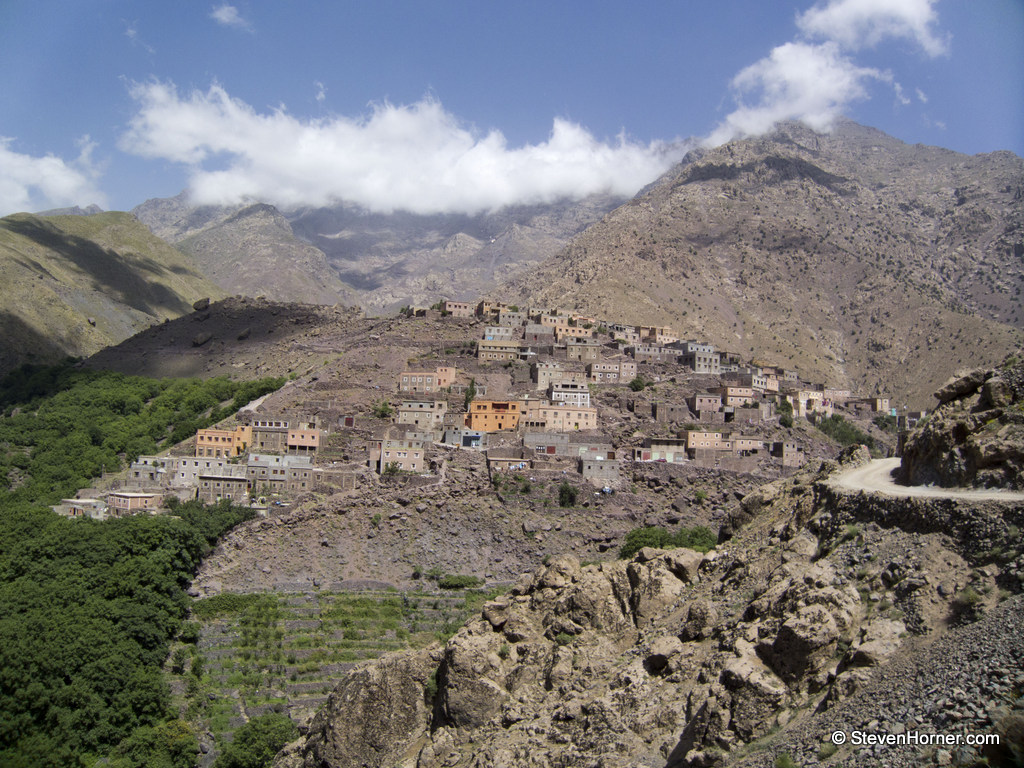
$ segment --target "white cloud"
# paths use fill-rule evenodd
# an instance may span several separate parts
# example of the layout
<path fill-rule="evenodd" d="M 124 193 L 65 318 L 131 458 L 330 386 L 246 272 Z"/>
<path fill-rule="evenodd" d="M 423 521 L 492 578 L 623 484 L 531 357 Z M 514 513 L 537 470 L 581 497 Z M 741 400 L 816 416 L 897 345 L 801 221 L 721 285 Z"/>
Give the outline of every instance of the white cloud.
<path fill-rule="evenodd" d="M 851 103 L 869 97 L 867 85 L 872 80 L 892 83 L 898 101 L 905 106 L 911 102 L 889 72 L 857 65 L 850 54 L 866 47 L 872 47 L 887 39 L 909 39 L 915 42 L 931 57 L 948 52 L 948 36 L 935 31 L 937 16 L 934 9 L 936 0 L 827 0 L 796 16 L 797 28 L 807 38 L 822 38 L 825 42 L 813 43 L 806 39 L 792 41 L 777 47 L 766 57 L 741 71 L 730 83 L 739 107 L 727 116 L 703 142 L 712 147 L 738 137 L 764 134 L 782 120 L 799 120 L 815 130 L 827 131 Z M 753 93 L 758 100 L 751 106 L 743 101 Z"/>
<path fill-rule="evenodd" d="M 798 120 L 818 131 L 828 131 L 849 103 L 868 97 L 866 83 L 871 80 L 890 80 L 889 74 L 875 69 L 859 67 L 841 53 L 838 46 L 831 42 L 818 45 L 796 42 L 791 42 L 774 48 L 769 56 L 742 70 L 731 82 L 740 106 L 725 119 L 706 140 L 706 144 L 715 146 L 737 137 L 760 135 L 772 129 L 774 125 L 783 120 Z M 749 106 L 742 102 L 745 95 L 755 95 L 757 102 Z"/>
<path fill-rule="evenodd" d="M 78 158 L 70 164 L 53 155 L 38 157 L 16 152 L 11 149 L 13 139 L 0 136 L 0 216 L 22 211 L 37 211 L 51 208 L 78 205 L 85 206 L 94 203 L 104 206 L 107 200 L 95 185 L 98 174 L 91 161 L 91 153 L 95 145 L 85 136 L 79 142 L 81 152 Z"/>
<path fill-rule="evenodd" d="M 824 5 L 817 5 L 797 17 L 797 25 L 805 34 L 836 42 L 850 50 L 872 47 L 888 38 L 904 38 L 914 40 L 930 57 L 948 53 L 949 37 L 936 32 L 937 15 L 934 8 L 936 0 L 831 0 Z"/>
<path fill-rule="evenodd" d="M 241 29 L 250 32 L 254 31 L 252 25 L 245 19 L 241 15 L 236 7 L 228 4 L 223 4 L 215 7 L 210 13 L 210 17 L 219 23 L 225 26 Z"/>
<path fill-rule="evenodd" d="M 681 147 L 656 143 L 645 146 L 620 138 L 614 143 L 600 142 L 581 126 L 556 118 L 547 142 L 512 148 L 498 130 L 480 134 L 464 126 L 437 101 L 428 98 L 411 105 L 377 104 L 367 116 L 302 120 L 281 109 L 263 115 L 217 86 L 181 97 L 173 85 L 155 82 L 133 86 L 131 90 L 140 107 L 120 145 L 134 154 L 192 165 L 190 189 L 196 202 L 226 204 L 252 198 L 284 206 L 325 205 L 345 199 L 376 211 L 405 210 L 418 213 L 471 212 L 496 209 L 510 204 L 542 202 L 606 191 L 631 196 L 681 157 Z"/>
<path fill-rule="evenodd" d="M 917 98 L 923 103 L 926 104 L 928 101 L 928 97 L 920 88 L 916 88 L 915 90 Z"/>
<path fill-rule="evenodd" d="M 315 100 L 319 103 L 325 102 L 326 97 L 326 88 L 322 82 L 318 81 L 314 81 L 314 86 L 316 90 Z"/>

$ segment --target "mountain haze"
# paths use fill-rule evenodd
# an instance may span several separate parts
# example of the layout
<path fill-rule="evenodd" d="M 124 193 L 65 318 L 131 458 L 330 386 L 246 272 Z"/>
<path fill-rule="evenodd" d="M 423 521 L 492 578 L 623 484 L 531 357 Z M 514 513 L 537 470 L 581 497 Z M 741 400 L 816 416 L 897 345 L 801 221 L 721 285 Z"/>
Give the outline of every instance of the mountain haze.
<path fill-rule="evenodd" d="M 303 208 L 284 212 L 265 204 L 231 207 L 191 206 L 185 193 L 171 199 L 150 199 L 132 211 L 155 233 L 194 256 L 205 273 L 228 293 L 264 297 L 276 301 L 358 304 L 372 312 L 391 311 L 405 304 L 430 304 L 441 298 L 472 298 L 489 291 L 496 285 L 556 254 L 571 238 L 623 201 L 605 194 L 547 205 L 517 206 L 477 215 L 447 214 L 373 213 L 353 204 L 341 204 L 328 208 Z"/>
<path fill-rule="evenodd" d="M 580 235 L 562 252 L 539 269 L 508 282 L 501 295 L 519 303 L 555 305 L 636 323 L 668 323 L 685 337 L 709 339 L 723 349 L 795 367 L 815 380 L 894 395 L 900 405 L 931 407 L 931 394 L 952 367 L 970 367 L 996 361 L 1021 343 L 1024 234 L 1024 160 L 1007 151 L 971 157 L 939 148 L 907 145 L 876 130 L 845 122 L 829 135 L 788 123 L 768 137 L 733 142 L 712 150 L 696 151 L 632 200 Z"/>
<path fill-rule="evenodd" d="M 112 212 L 89 215 L 38 216 L 19 213 L 0 219 L 0 292 L 3 309 L 0 313 L 0 374 L 24 362 L 49 363 L 67 356 L 87 356 L 122 341 L 155 323 L 190 312 L 192 303 L 203 297 L 219 298 L 223 293 L 197 270 L 192 259 L 156 237 L 131 214 Z"/>

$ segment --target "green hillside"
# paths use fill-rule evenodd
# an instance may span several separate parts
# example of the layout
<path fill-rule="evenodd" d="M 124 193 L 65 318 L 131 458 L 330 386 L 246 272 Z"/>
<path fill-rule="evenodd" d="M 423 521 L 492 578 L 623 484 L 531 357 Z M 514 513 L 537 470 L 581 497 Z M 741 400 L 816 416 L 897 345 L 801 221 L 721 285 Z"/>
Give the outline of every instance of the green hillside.
<path fill-rule="evenodd" d="M 131 213 L 109 212 L 88 216 L 41 216 L 17 214 L 0 219 L 0 375 L 24 362 L 50 363 L 68 356 L 86 356 L 125 339 L 152 324 L 190 312 L 193 302 L 202 297 L 219 298 L 224 293 L 201 275 L 190 258 L 153 235 Z"/>

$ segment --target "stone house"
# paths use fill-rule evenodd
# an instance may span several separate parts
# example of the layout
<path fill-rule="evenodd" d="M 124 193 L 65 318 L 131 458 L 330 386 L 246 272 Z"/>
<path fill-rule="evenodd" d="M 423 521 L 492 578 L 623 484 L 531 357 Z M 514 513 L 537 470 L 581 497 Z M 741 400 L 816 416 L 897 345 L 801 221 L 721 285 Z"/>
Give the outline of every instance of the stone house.
<path fill-rule="evenodd" d="M 53 507 L 54 512 L 62 516 L 72 518 L 88 518 L 102 521 L 108 518 L 108 508 L 105 500 L 92 498 L 75 499 L 64 499 L 58 504 Z"/>
<path fill-rule="evenodd" d="M 160 506 L 162 499 L 160 494 L 153 493 L 126 491 L 112 491 L 105 496 L 109 514 L 113 516 L 122 516 L 136 514 L 140 512 L 155 510 Z"/>
<path fill-rule="evenodd" d="M 436 393 L 453 384 L 455 380 L 457 371 L 455 367 L 439 367 L 433 371 L 407 371 L 398 375 L 398 392 L 407 392 Z"/>
<path fill-rule="evenodd" d="M 276 453 L 285 453 L 287 446 L 287 436 L 290 424 L 288 420 L 276 419 L 270 419 L 266 418 L 253 420 L 250 425 L 253 431 L 252 449 L 259 452 Z"/>
<path fill-rule="evenodd" d="M 742 386 L 723 386 L 717 390 L 722 397 L 722 406 L 743 406 L 755 402 L 755 394 L 752 387 Z"/>
<path fill-rule="evenodd" d="M 196 489 L 196 498 L 206 504 L 212 504 L 225 499 L 235 502 L 243 502 L 248 500 L 249 494 L 249 481 L 243 474 L 241 477 L 230 474 L 202 474 L 197 478 Z"/>
<path fill-rule="evenodd" d="M 517 329 L 510 326 L 499 325 L 497 326 L 486 326 L 482 337 L 484 341 L 511 341 L 517 337 Z"/>
<path fill-rule="evenodd" d="M 665 462 L 676 463 L 686 461 L 688 457 L 686 451 L 686 440 L 677 438 L 646 438 L 642 447 L 633 449 L 633 460 L 643 462 Z"/>
<path fill-rule="evenodd" d="M 523 350 L 521 342 L 514 340 L 480 340 L 477 345 L 477 357 L 480 362 L 500 362 L 520 360 Z"/>
<path fill-rule="evenodd" d="M 312 465 L 312 459 L 308 456 L 289 455 L 251 454 L 245 469 L 247 479 L 253 495 L 265 495 L 265 492 L 276 493 L 297 493 L 314 489 L 318 471 Z"/>
<path fill-rule="evenodd" d="M 447 301 L 444 304 L 444 309 L 450 316 L 457 318 L 473 318 L 475 314 L 476 305 L 467 302 Z"/>
<path fill-rule="evenodd" d="M 591 403 L 590 391 L 587 385 L 579 383 L 561 381 L 563 382 L 554 382 L 549 385 L 548 392 L 549 399 L 553 402 L 585 407 L 589 407 Z"/>
<path fill-rule="evenodd" d="M 444 418 L 448 410 L 448 402 L 444 400 L 422 401 L 407 400 L 401 402 L 397 409 L 395 423 L 420 427 L 430 430 L 437 430 L 444 427 Z"/>
<path fill-rule="evenodd" d="M 446 429 L 443 438 L 443 442 L 448 445 L 455 445 L 465 449 L 475 449 L 486 448 L 488 444 L 488 436 L 486 432 L 459 427 Z"/>
<path fill-rule="evenodd" d="M 578 462 L 578 470 L 584 479 L 598 486 L 617 484 L 620 479 L 620 460 L 613 458 L 604 458 L 596 457 L 579 457 Z"/>
<path fill-rule="evenodd" d="M 601 345 L 596 339 L 590 338 L 568 338 L 566 341 L 566 359 L 570 361 L 591 362 L 598 362 L 600 359 L 600 351 Z"/>
<path fill-rule="evenodd" d="M 711 413 L 716 413 L 722 410 L 722 395 L 718 393 L 695 393 L 688 401 L 690 408 L 694 413 L 699 414 L 706 412 Z"/>
<path fill-rule="evenodd" d="M 655 401 L 652 405 L 652 416 L 656 422 L 669 423 L 692 420 L 693 416 L 688 406 L 684 404 L 674 404 L 659 402 Z"/>
<path fill-rule="evenodd" d="M 323 434 L 322 430 L 313 428 L 291 428 L 287 431 L 286 444 L 286 453 L 297 455 L 309 455 L 317 453 L 323 440 Z"/>
<path fill-rule="evenodd" d="M 553 327 L 537 324 L 527 324 L 524 329 L 524 339 L 526 343 L 542 346 L 547 345 L 552 345 L 556 342 Z"/>
<path fill-rule="evenodd" d="M 399 471 L 414 472 L 424 472 L 426 468 L 426 449 L 422 441 L 414 440 L 385 439 L 371 443 L 369 462 L 370 466 L 379 473 L 384 473 L 390 465 L 396 466 Z"/>
<path fill-rule="evenodd" d="M 806 463 L 807 459 L 803 446 L 795 442 L 790 441 L 772 442 L 770 453 L 773 457 L 780 459 L 781 463 L 783 467 L 799 467 Z"/>
<path fill-rule="evenodd" d="M 499 311 L 498 316 L 498 323 L 503 326 L 522 327 L 528 320 L 526 312 L 509 309 L 504 309 Z"/>
<path fill-rule="evenodd" d="M 680 351 L 661 346 L 641 343 L 627 348 L 627 353 L 631 355 L 637 363 L 645 362 L 650 363 L 677 363 Z"/>
<path fill-rule="evenodd" d="M 583 430 L 592 430 L 597 428 L 597 409 L 593 407 L 586 407 L 555 403 L 542 400 L 536 401 L 526 401 L 524 411 L 524 428 L 539 431 L 546 431 L 565 432 Z"/>
<path fill-rule="evenodd" d="M 588 378 L 592 383 L 613 384 L 628 383 L 637 377 L 637 365 L 636 361 L 617 360 L 615 361 L 595 362 L 588 364 L 586 369 Z"/>

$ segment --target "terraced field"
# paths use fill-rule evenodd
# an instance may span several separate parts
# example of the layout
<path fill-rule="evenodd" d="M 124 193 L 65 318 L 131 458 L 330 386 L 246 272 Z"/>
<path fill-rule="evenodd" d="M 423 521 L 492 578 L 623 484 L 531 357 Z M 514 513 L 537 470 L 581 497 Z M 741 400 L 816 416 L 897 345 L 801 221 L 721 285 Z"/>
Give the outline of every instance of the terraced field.
<path fill-rule="evenodd" d="M 167 671 L 179 710 L 203 734 L 209 732 L 213 738 L 202 764 L 210 763 L 217 744 L 230 740 L 234 730 L 252 717 L 271 711 L 288 714 L 296 723 L 304 723 L 326 699 L 341 672 L 388 652 L 445 640 L 496 591 L 405 592 L 386 591 L 223 594 L 195 602 L 192 622 L 184 629 L 170 659 Z"/>

